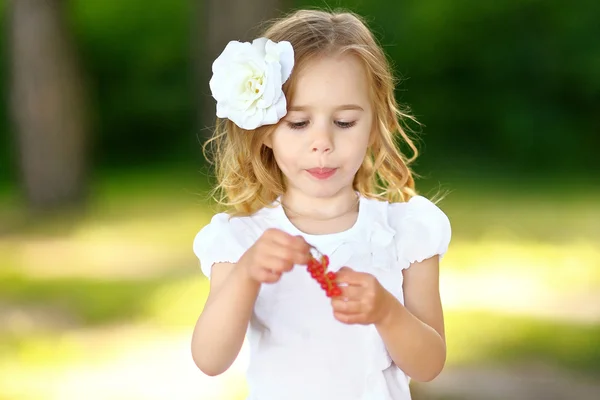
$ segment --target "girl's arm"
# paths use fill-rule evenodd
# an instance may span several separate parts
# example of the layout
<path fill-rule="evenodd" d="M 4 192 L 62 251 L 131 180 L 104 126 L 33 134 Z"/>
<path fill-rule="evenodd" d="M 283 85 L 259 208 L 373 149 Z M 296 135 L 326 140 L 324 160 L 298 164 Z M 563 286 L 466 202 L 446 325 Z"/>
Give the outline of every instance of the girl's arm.
<path fill-rule="evenodd" d="M 259 292 L 260 283 L 252 279 L 241 264 L 222 263 L 213 265 L 211 274 L 210 291 L 207 301 L 201 314 L 196 323 L 192 338 L 192 356 L 195 363 L 202 372 L 211 376 L 216 376 L 226 371 L 233 363 L 241 350 L 254 305 Z"/>
<path fill-rule="evenodd" d="M 394 297 L 386 292 L 388 303 L 387 313 L 375 324 L 395 364 L 414 380 L 419 381 L 429 381 L 437 377 L 442 370 L 446 359 L 446 349 L 443 314 L 439 290 L 439 257 L 435 256 L 419 263 L 414 263 L 404 271 L 404 306 Z"/>
<path fill-rule="evenodd" d="M 217 263 L 211 269 L 211 280 L 209 297 L 194 329 L 192 340 L 192 356 L 197 366 L 207 375 L 215 376 L 225 372 L 235 360 L 241 349 L 261 284 L 278 282 L 283 273 L 290 271 L 296 263 L 304 265 L 309 261 L 310 247 L 302 237 L 296 237 L 276 229 L 267 229 L 261 236 L 242 256 L 236 264 L 228 263 Z"/>

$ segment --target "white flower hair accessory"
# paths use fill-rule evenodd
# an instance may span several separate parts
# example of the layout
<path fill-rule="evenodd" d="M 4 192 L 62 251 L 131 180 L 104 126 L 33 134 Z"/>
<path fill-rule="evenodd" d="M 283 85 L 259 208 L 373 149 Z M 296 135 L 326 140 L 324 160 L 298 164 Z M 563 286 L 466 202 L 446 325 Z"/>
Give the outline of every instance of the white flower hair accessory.
<path fill-rule="evenodd" d="M 216 113 L 219 118 L 227 118 L 243 129 L 252 130 L 264 125 L 275 124 L 287 114 L 287 103 L 282 87 L 289 77 L 292 71 L 294 63 L 294 51 L 290 42 L 282 41 L 277 43 L 265 38 L 257 38 L 252 43 L 246 42 L 230 41 L 212 66 L 213 75 L 209 83 L 212 94 L 217 102 Z"/>

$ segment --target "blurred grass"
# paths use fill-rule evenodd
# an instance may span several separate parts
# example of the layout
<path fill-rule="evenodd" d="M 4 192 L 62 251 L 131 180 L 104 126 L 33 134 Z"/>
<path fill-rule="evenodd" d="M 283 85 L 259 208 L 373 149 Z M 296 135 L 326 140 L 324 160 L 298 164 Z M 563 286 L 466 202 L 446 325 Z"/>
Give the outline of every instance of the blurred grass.
<path fill-rule="evenodd" d="M 43 363 L 51 359 L 53 364 L 73 361 L 67 355 L 77 358 L 87 353 L 86 349 L 69 346 L 71 342 L 60 340 L 66 332 L 78 332 L 130 324 L 151 324 L 154 328 L 165 331 L 191 330 L 208 295 L 208 281 L 197 276 L 161 277 L 144 280 L 104 281 L 77 279 L 62 279 L 42 280 L 8 277 L 0 279 L 0 304 L 7 306 L 18 305 L 20 310 L 31 310 L 41 306 L 43 312 L 54 311 L 54 321 L 28 321 L 13 317 L 0 331 L 0 359 L 8 359 L 12 357 L 19 360 L 35 361 L 36 357 L 28 356 L 34 354 L 40 355 L 38 361 Z"/>
<path fill-rule="evenodd" d="M 535 366 L 543 365 L 600 377 L 600 325 L 567 323 L 533 318 L 497 314 L 485 312 L 452 312 L 446 313 L 446 324 L 449 366 L 482 364 L 504 366 Z"/>
<path fill-rule="evenodd" d="M 152 280 L 140 282 L 87 282 L 80 280 L 55 280 L 43 282 L 23 281 L 14 286 L 15 280 L 3 279 L 0 283 L 0 301 L 28 305 L 42 304 L 46 307 L 55 307 L 76 318 L 65 330 L 76 331 L 82 327 L 91 328 L 121 323 L 148 324 L 162 330 L 191 330 L 208 294 L 208 284 L 205 279 L 184 277 L 170 280 Z M 448 365 L 475 365 L 479 363 L 506 365 L 519 365 L 534 362 L 591 374 L 600 374 L 600 325 L 567 323 L 527 317 L 521 317 L 484 312 L 465 312 L 451 311 L 446 313 L 446 320 L 448 343 Z M 11 332 L 8 325 L 9 332 L 1 335 L 0 358 L 7 359 L 11 357 L 26 362 L 50 360 L 70 363 L 69 353 L 74 358 L 79 351 L 82 358 L 86 349 L 69 348 L 69 342 L 60 341 L 63 331 L 47 327 L 39 332 Z"/>
<path fill-rule="evenodd" d="M 12 190 L 0 188 L 0 301 L 0 371 L 54 370 L 98 358 L 110 361 L 123 347 L 90 353 L 90 346 L 105 346 L 122 327 L 149 327 L 152 335 L 191 331 L 207 295 L 208 283 L 201 275 L 191 246 L 194 235 L 209 219 L 215 208 L 206 199 L 207 182 L 202 173 L 177 169 L 159 169 L 120 174 L 110 173 L 94 182 L 90 206 L 46 216 L 28 216 Z M 556 296 L 598 292 L 600 288 L 600 239 L 599 208 L 596 201 L 600 188 L 590 190 L 528 185 L 526 190 L 500 182 L 480 184 L 465 179 L 452 184 L 452 193 L 440 204 L 453 221 L 454 234 L 451 250 L 444 260 L 444 271 L 527 279 Z M 600 325 L 594 322 L 583 323 L 563 322 L 532 316 L 521 317 L 490 311 L 450 311 L 446 312 L 449 366 L 490 364 L 504 366 L 545 365 L 593 376 L 600 376 Z M 506 297 L 516 288 L 506 287 Z"/>
<path fill-rule="evenodd" d="M 520 173 L 510 174 L 487 170 L 483 164 L 481 170 L 463 171 L 441 171 L 427 174 L 421 181 L 417 182 L 417 186 L 424 195 L 447 194 L 441 203 L 442 207 L 453 221 L 453 236 L 461 239 L 476 240 L 483 238 L 515 240 L 520 241 L 526 239 L 534 243 L 564 244 L 585 242 L 598 243 L 600 239 L 600 207 L 598 203 L 600 192 L 597 176 L 589 176 L 526 174 Z"/>
<path fill-rule="evenodd" d="M 0 278 L 1 298 L 5 301 L 27 307 L 42 304 L 46 307 L 53 307 L 70 316 L 76 316 L 75 321 L 80 325 L 91 326 L 117 322 L 137 322 L 147 306 L 148 298 L 168 284 L 169 280 L 162 277 L 142 280 L 105 280 L 76 278 L 46 279 L 31 278 L 21 275 L 7 275 Z"/>

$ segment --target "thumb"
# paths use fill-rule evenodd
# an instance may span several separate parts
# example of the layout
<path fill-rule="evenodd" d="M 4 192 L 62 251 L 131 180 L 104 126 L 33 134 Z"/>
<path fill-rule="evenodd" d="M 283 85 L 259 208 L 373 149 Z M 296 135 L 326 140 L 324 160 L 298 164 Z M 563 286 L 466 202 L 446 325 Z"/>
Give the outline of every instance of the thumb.
<path fill-rule="evenodd" d="M 349 285 L 360 285 L 360 273 L 359 273 L 348 267 L 345 266 L 341 268 L 336 273 L 336 281 L 341 283 L 345 283 Z"/>

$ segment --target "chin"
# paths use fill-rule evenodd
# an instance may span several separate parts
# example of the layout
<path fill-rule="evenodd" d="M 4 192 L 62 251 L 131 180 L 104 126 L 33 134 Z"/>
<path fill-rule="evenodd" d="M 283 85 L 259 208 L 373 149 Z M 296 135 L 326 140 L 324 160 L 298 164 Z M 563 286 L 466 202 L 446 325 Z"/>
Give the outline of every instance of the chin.
<path fill-rule="evenodd" d="M 347 188 L 348 185 L 344 185 L 334 182 L 323 181 L 316 184 L 308 185 L 301 190 L 312 197 L 317 198 L 326 198 L 331 197 L 337 195 L 341 191 Z"/>

